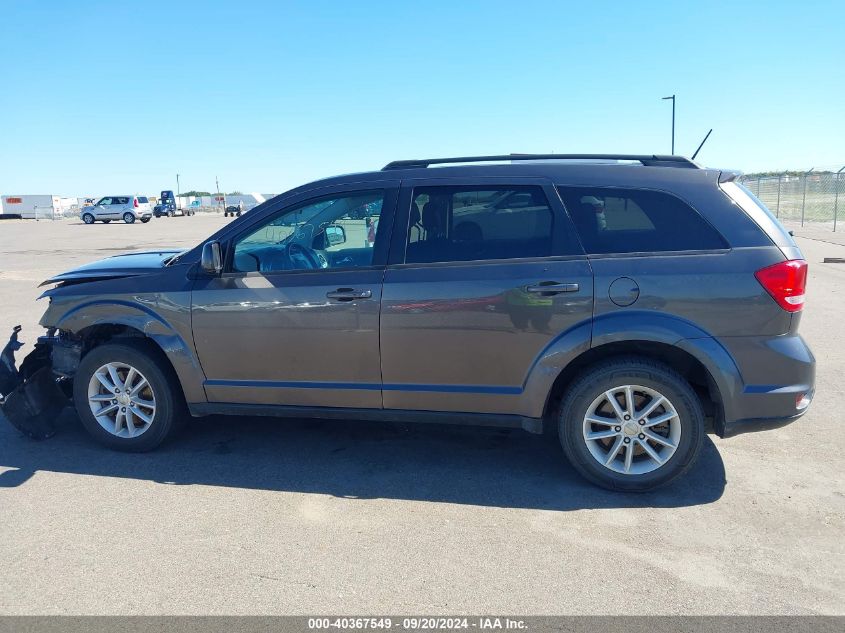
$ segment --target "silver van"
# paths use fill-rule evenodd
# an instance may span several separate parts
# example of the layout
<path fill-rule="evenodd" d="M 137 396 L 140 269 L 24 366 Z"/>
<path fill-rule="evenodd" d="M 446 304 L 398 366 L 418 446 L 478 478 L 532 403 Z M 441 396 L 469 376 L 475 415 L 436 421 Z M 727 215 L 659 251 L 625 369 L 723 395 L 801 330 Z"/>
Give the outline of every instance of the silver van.
<path fill-rule="evenodd" d="M 80 217 L 85 224 L 92 224 L 97 221 L 108 223 L 114 220 L 121 220 L 127 224 L 131 224 L 138 220 L 144 224 L 152 218 L 152 211 L 148 197 L 135 195 L 119 195 L 117 196 L 107 196 L 102 198 L 93 206 L 84 207 L 80 212 Z"/>

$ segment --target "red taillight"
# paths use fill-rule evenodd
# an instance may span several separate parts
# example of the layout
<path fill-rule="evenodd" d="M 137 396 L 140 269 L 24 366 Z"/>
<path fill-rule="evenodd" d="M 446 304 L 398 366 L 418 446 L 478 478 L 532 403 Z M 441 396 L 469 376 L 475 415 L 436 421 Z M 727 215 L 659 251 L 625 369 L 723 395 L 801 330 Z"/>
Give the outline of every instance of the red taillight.
<path fill-rule="evenodd" d="M 137 198 L 133 198 L 133 204 L 134 208 L 138 208 L 139 207 L 139 203 Z"/>
<path fill-rule="evenodd" d="M 756 272 L 755 276 L 766 291 L 770 294 L 780 307 L 789 312 L 796 312 L 802 310 L 804 303 L 807 272 L 808 266 L 806 260 L 789 260 L 764 268 Z"/>

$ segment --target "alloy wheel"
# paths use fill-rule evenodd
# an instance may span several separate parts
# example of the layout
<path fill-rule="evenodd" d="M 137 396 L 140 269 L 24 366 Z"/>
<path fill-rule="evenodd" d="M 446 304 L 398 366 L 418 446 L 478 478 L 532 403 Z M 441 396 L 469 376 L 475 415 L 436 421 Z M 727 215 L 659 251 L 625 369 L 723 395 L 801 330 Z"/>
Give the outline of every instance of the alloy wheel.
<path fill-rule="evenodd" d="M 583 438 L 592 457 L 609 470 L 625 475 L 639 475 L 649 473 L 663 466 L 677 450 L 681 435 L 681 421 L 675 408 L 665 396 L 656 390 L 638 385 L 623 385 L 611 389 L 598 396 L 588 408 L 583 421 Z"/>
<path fill-rule="evenodd" d="M 88 403 L 94 417 L 103 429 L 115 437 L 130 438 L 138 437 L 149 429 L 154 420 L 156 411 L 156 399 L 149 381 L 135 368 L 125 363 L 117 362 L 110 362 L 97 369 L 90 378 L 88 388 Z"/>

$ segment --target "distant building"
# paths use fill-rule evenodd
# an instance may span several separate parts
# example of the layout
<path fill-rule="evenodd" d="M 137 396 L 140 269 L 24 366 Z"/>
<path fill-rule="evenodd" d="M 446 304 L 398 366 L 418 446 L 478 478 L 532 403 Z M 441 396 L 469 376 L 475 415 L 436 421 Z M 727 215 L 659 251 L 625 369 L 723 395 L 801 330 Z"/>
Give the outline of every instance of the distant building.
<path fill-rule="evenodd" d="M 75 214 L 79 208 L 78 199 L 47 194 L 22 194 L 18 195 L 10 194 L 0 196 L 0 215 L 18 217 L 25 219 L 53 219 Z"/>

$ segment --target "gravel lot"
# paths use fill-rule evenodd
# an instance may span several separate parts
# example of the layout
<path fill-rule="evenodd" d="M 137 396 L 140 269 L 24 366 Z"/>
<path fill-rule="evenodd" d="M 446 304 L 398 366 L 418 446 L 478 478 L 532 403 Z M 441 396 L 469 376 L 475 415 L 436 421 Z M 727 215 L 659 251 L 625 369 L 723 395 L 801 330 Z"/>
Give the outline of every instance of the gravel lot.
<path fill-rule="evenodd" d="M 611 494 L 582 482 L 552 442 L 520 432 L 449 427 L 239 418 L 196 420 L 174 441 L 150 455 L 112 453 L 89 442 L 71 411 L 63 413 L 58 436 L 39 444 L 20 437 L 9 424 L 0 423 L 0 614 L 310 614 L 314 613 L 723 614 L 845 614 L 845 408 L 840 403 L 845 373 L 845 264 L 822 264 L 823 257 L 845 257 L 845 241 L 837 234 L 795 230 L 811 266 L 808 301 L 801 328 L 818 357 L 817 396 L 807 416 L 784 429 L 723 440 L 711 436 L 693 473 L 669 489 L 646 495 Z M 50 274 L 122 251 L 193 245 L 228 221 L 218 215 L 154 220 L 148 224 L 0 221 L 0 337 L 17 322 L 25 325 L 23 340 L 34 342 L 43 308 L 36 285 Z"/>

